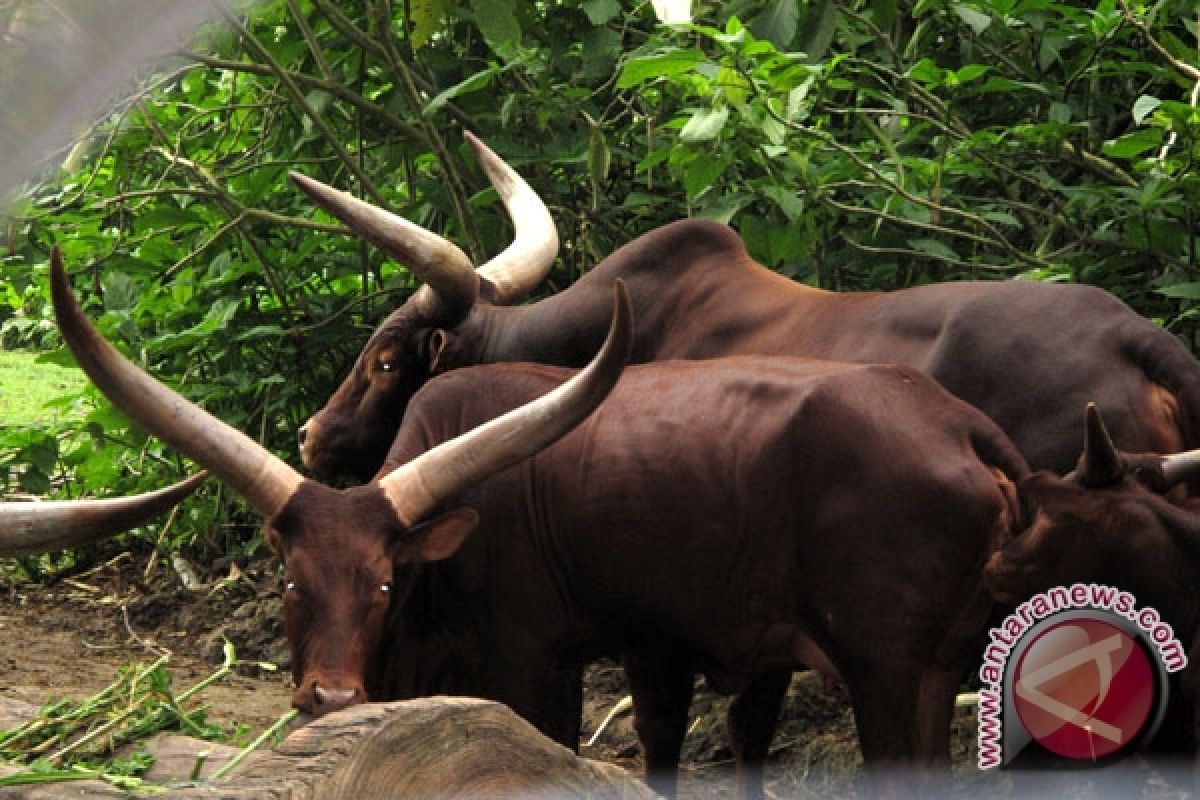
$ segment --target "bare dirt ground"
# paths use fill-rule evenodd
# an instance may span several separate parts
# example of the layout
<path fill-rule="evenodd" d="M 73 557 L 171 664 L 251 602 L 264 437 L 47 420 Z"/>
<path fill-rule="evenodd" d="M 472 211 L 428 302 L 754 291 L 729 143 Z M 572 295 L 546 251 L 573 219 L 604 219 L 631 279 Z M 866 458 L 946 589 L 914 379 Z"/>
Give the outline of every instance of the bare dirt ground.
<path fill-rule="evenodd" d="M 221 569 L 226 580 L 210 582 L 199 590 L 184 589 L 177 575 L 158 566 L 146 574 L 147 558 L 124 554 L 105 565 L 49 585 L 19 583 L 0 570 L 0 696 L 38 705 L 52 698 L 84 699 L 112 682 L 120 668 L 131 663 L 149 664 L 168 651 L 176 693 L 211 675 L 220 663 L 224 639 L 234 643 L 240 663 L 236 673 L 202 692 L 210 719 L 228 731 L 235 744 L 244 744 L 287 712 L 291 687 L 286 644 L 282 636 L 278 578 L 274 562 L 263 561 L 245 569 Z M 798 674 L 794 680 L 767 770 L 767 791 L 779 798 L 842 798 L 870 796 L 857 781 L 859 757 L 851 711 L 838 692 L 828 692 L 814 674 Z M 973 706 L 957 712 L 953 744 L 954 778 L 946 793 L 956 796 L 1025 797 L 1030 796 L 1191 798 L 1191 779 L 1169 779 L 1144 769 L 1126 779 L 1109 770 L 1075 777 L 1068 788 L 1060 783 L 1042 789 L 1015 782 L 1011 774 L 978 772 L 974 765 L 976 732 Z M 692 722 L 685 745 L 680 797 L 713 800 L 734 797 L 731 757 L 721 732 L 727 701 L 699 687 L 692 711 Z M 613 762 L 640 773 L 639 752 L 628 711 L 615 717 L 589 745 L 594 732 L 627 693 L 619 667 L 603 663 L 588 670 L 582 755 Z"/>

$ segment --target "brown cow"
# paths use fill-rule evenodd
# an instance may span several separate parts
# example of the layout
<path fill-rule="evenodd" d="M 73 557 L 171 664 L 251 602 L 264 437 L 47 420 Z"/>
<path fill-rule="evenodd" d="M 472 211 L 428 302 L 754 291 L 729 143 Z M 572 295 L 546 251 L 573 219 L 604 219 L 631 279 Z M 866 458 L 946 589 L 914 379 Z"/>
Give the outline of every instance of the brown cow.
<path fill-rule="evenodd" d="M 293 651 L 297 706 L 318 710 L 371 699 L 403 698 L 429 690 L 468 692 L 503 701 L 539 726 L 555 725 L 562 708 L 542 690 L 572 660 L 600 652 L 632 655 L 630 676 L 650 768 L 674 769 L 682 727 L 676 686 L 702 672 L 719 691 L 754 693 L 797 667 L 815 665 L 840 675 L 850 688 L 865 760 L 870 766 L 946 764 L 953 697 L 960 677 L 978 656 L 977 638 L 993 605 L 979 573 L 1010 530 L 1008 486 L 1025 473 L 1024 461 L 993 422 L 910 367 L 848 365 L 766 357 L 654 364 L 630 369 L 600 410 L 557 444 L 488 478 L 502 434 L 480 444 L 472 430 L 491 430 L 499 412 L 521 413 L 579 381 L 562 368 L 539 365 L 494 365 L 453 371 L 431 382 L 414 398 L 379 482 L 338 492 L 302 478 L 250 441 L 200 411 L 120 358 L 77 310 L 60 266 L 55 266 L 52 295 L 65 340 L 97 385 L 133 420 L 199 461 L 243 494 L 269 519 L 268 537 L 286 565 L 285 626 Z M 476 466 L 468 480 L 429 465 L 449 447 Z"/>
<path fill-rule="evenodd" d="M 731 228 L 698 219 L 666 225 L 623 246 L 567 290 L 528 306 L 509 306 L 539 284 L 553 260 L 557 239 L 548 213 L 531 189 L 491 151 L 467 135 L 506 204 L 518 231 L 512 248 L 474 273 L 467 257 L 453 245 L 399 217 L 298 174 L 292 177 L 317 203 L 429 282 L 380 326 L 337 391 L 300 431 L 304 461 L 318 476 L 344 472 L 364 480 L 376 473 L 412 393 L 433 373 L 469 364 L 523 360 L 579 367 L 603 338 L 612 283 L 623 278 L 639 311 L 632 358 L 633 363 L 679 358 L 698 359 L 737 354 L 796 355 L 859 363 L 902 363 L 918 368 L 998 422 L 1034 468 L 1064 473 L 1078 456 L 1078 410 L 1091 400 L 1104 408 L 1117 444 L 1127 451 L 1170 452 L 1200 445 L 1200 368 L 1181 342 L 1103 291 L 1094 287 L 1021 281 L 941 283 L 888 293 L 831 293 L 795 283 L 755 263 Z"/>
<path fill-rule="evenodd" d="M 1034 473 L 1018 483 L 1019 507 L 1017 535 L 991 559 L 985 571 L 985 581 L 998 601 L 1011 607 L 1053 587 L 1095 583 L 1131 593 L 1141 607 L 1152 607 L 1173 630 L 1186 653 L 1188 664 L 1183 671 L 1171 676 L 1173 697 L 1155 744 L 1156 751 L 1194 758 L 1195 732 L 1190 725 L 1200 695 L 1200 605 L 1194 588 L 1200 584 L 1200 499 L 1163 496 L 1165 491 L 1196 474 L 1200 466 L 1200 450 L 1170 455 L 1121 453 L 1113 445 L 1093 405 L 1088 410 L 1088 446 L 1078 468 L 1065 478 L 1046 473 Z"/>

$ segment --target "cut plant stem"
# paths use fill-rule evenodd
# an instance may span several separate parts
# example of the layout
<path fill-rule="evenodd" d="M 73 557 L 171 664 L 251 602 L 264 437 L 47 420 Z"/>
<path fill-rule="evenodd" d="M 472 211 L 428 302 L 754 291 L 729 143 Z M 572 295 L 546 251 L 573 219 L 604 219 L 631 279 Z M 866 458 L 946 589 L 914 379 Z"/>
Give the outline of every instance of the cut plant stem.
<path fill-rule="evenodd" d="M 271 737 L 275 735 L 285 727 L 298 716 L 300 710 L 292 708 L 281 717 L 276 722 L 213 774 L 210 780 L 215 781 L 225 776 L 239 764 L 251 753 L 260 747 Z"/>

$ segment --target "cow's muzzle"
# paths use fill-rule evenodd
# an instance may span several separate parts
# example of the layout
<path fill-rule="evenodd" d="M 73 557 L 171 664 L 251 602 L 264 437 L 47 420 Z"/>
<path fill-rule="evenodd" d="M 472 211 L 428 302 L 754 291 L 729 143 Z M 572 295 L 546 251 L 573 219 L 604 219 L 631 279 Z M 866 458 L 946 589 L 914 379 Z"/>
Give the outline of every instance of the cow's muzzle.
<path fill-rule="evenodd" d="M 315 681 L 310 684 L 298 688 L 293 695 L 292 702 L 293 707 L 317 717 L 368 701 L 365 689 L 361 686 L 344 686 L 324 685 Z"/>

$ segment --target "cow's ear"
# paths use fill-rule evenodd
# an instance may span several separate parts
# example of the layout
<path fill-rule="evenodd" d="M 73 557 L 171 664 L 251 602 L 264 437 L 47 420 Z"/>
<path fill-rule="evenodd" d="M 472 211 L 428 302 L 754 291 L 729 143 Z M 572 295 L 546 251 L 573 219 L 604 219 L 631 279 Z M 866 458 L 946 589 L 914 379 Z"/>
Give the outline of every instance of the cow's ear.
<path fill-rule="evenodd" d="M 443 329 L 438 328 L 430 333 L 428 344 L 428 370 L 430 374 L 437 374 L 442 357 L 449 342 L 449 334 Z"/>
<path fill-rule="evenodd" d="M 458 551 L 465 539 L 478 525 L 479 517 L 477 512 L 469 508 L 459 508 L 441 515 L 414 528 L 406 538 L 398 554 L 401 561 L 435 561 L 448 558 Z"/>

